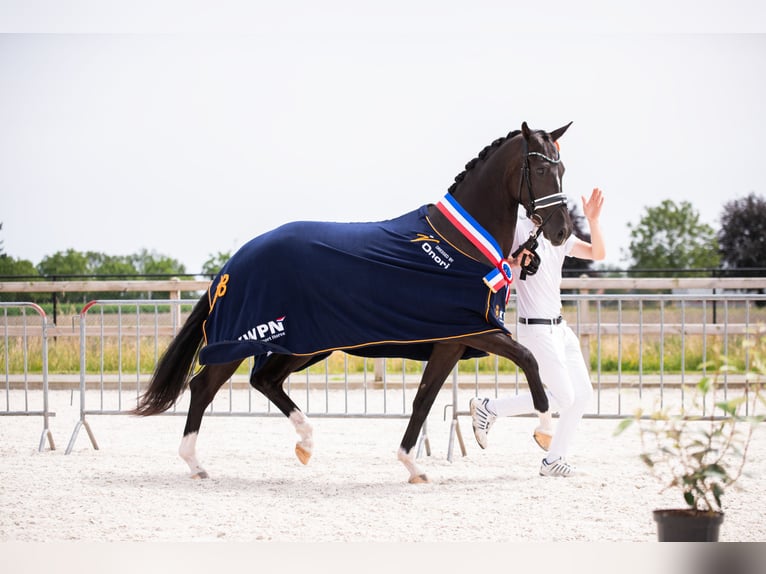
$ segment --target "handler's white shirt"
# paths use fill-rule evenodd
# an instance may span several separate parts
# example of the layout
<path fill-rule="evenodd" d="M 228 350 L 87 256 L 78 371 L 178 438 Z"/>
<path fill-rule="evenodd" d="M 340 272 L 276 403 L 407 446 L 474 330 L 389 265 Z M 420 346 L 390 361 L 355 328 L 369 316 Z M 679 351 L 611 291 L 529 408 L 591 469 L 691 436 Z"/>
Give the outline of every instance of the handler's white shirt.
<path fill-rule="evenodd" d="M 541 234 L 538 239 L 538 247 L 536 251 L 540 257 L 541 261 L 538 271 L 533 275 L 527 276 L 525 280 L 520 280 L 520 273 L 515 277 L 513 282 L 517 295 L 518 317 L 533 318 L 554 319 L 560 315 L 562 306 L 560 292 L 560 288 L 562 277 L 562 267 L 564 259 L 572 251 L 576 238 L 573 233 L 561 246 L 554 246 Z M 514 240 L 511 252 L 513 252 L 528 239 L 531 233 L 537 229 L 528 217 L 520 215 L 518 219 Z"/>

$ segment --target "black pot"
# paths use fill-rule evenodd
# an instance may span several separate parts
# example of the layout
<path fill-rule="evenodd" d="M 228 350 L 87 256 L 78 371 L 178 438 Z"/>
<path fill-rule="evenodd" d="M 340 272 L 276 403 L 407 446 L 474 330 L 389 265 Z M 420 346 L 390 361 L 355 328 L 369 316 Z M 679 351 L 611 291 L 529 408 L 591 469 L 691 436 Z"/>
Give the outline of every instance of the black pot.
<path fill-rule="evenodd" d="M 663 542 L 718 542 L 719 528 L 724 516 L 723 512 L 702 511 L 691 509 L 663 509 L 653 511 L 654 519 L 657 523 L 658 535 L 658 541 Z"/>

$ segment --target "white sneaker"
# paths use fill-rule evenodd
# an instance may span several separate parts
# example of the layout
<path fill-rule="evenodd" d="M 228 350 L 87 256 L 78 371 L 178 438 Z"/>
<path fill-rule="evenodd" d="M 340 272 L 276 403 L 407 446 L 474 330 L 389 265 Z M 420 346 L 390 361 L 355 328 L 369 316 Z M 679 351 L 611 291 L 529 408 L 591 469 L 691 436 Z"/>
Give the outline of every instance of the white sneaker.
<path fill-rule="evenodd" d="M 571 476 L 574 472 L 573 468 L 562 458 L 560 457 L 557 459 L 549 463 L 545 457 L 542 461 L 541 467 L 539 472 L 540 476 L 559 477 L 566 477 Z"/>
<path fill-rule="evenodd" d="M 487 445 L 487 434 L 497 417 L 489 412 L 487 408 L 488 398 L 481 399 L 477 397 L 470 400 L 469 404 L 469 408 L 472 419 L 472 424 L 475 438 L 482 449 L 485 449 Z"/>

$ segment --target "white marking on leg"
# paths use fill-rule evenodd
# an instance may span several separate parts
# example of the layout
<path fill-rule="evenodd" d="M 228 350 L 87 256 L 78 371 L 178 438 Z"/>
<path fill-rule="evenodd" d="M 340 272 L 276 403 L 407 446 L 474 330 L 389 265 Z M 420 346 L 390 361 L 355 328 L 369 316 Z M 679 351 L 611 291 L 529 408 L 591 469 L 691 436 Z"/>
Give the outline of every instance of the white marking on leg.
<path fill-rule="evenodd" d="M 180 456 L 188 465 L 190 469 L 192 478 L 208 478 L 207 472 L 200 465 L 196 457 L 196 444 L 198 433 L 196 432 L 192 432 L 183 437 L 178 451 Z"/>
<path fill-rule="evenodd" d="M 414 447 L 408 454 L 401 446 L 397 453 L 397 457 L 405 466 L 410 474 L 408 482 L 413 483 L 421 483 L 428 482 L 428 479 L 423 471 L 418 466 L 415 461 L 415 451 Z"/>
<path fill-rule="evenodd" d="M 294 410 L 289 414 L 289 419 L 301 439 L 296 445 L 296 453 L 303 464 L 307 464 L 313 450 L 313 428 L 304 413 L 298 410 Z"/>
<path fill-rule="evenodd" d="M 538 413 L 539 419 L 539 424 L 536 430 L 552 436 L 553 434 L 553 425 L 552 414 L 550 410 L 545 413 Z"/>

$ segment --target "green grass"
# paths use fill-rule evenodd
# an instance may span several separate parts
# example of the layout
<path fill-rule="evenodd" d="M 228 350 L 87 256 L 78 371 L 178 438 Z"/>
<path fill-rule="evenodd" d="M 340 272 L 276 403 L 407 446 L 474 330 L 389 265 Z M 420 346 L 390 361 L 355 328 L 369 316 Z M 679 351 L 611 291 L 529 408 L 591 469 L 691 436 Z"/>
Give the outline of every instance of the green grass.
<path fill-rule="evenodd" d="M 660 373 L 699 372 L 704 363 L 708 369 L 725 360 L 738 371 L 745 371 L 750 360 L 742 335 L 729 334 L 726 338 L 710 330 L 704 336 L 691 334 L 684 336 L 667 334 L 661 339 L 658 332 L 644 331 L 642 337 L 633 334 L 590 336 L 588 341 L 591 370 L 606 373 Z M 172 338 L 167 334 L 160 334 L 155 344 L 155 328 L 169 334 L 171 325 L 180 326 L 192 305 L 183 305 L 180 317 L 159 301 L 146 304 L 119 306 L 98 305 L 87 313 L 86 372 L 123 373 L 151 373 L 159 357 Z M 713 324 L 712 305 L 667 303 L 656 302 L 625 303 L 618 308 L 615 304 L 589 305 L 588 317 L 579 317 L 587 323 L 657 326 L 662 321 L 666 324 Z M 48 357 L 49 373 L 74 374 L 80 373 L 79 314 L 62 315 L 58 319 L 58 332 L 66 330 L 66 336 L 52 336 L 49 330 Z M 0 373 L 42 372 L 41 338 L 10 336 L 0 340 Z M 740 302 L 731 304 L 717 303 L 717 323 L 766 324 L 766 309 L 755 305 L 745 305 Z M 471 374 L 477 371 L 481 374 L 514 373 L 517 367 L 510 361 L 493 356 L 459 363 L 460 373 Z M 326 370 L 330 375 L 357 374 L 365 370 L 365 359 L 341 353 L 332 353 Z M 423 362 L 387 358 L 387 373 L 422 373 Z M 17 328 L 24 323 L 39 327 L 39 317 L 8 317 L 6 323 Z M 578 318 L 576 306 L 565 302 L 564 315 L 575 330 Z M 325 366 L 321 363 L 310 368 L 312 373 L 325 372 Z M 367 359 L 367 371 L 374 370 L 374 360 Z M 247 373 L 249 364 L 245 361 L 238 372 Z M 507 318 L 512 322 L 515 316 L 509 312 Z M 139 325 L 141 336 L 136 339 Z"/>
<path fill-rule="evenodd" d="M 599 352 L 601 362 L 600 371 L 604 373 L 616 372 L 673 373 L 700 371 L 703 364 L 714 360 L 720 363 L 725 358 L 737 370 L 745 370 L 747 358 L 742 336 L 729 335 L 727 347 L 722 336 L 685 337 L 682 348 L 680 336 L 666 336 L 662 345 L 658 337 L 644 335 L 642 345 L 636 337 L 622 337 L 621 350 L 616 336 L 601 336 L 599 350 L 597 338 L 591 337 L 590 348 L 591 370 L 598 370 Z M 157 347 L 153 336 L 142 336 L 138 339 L 127 336 L 120 341 L 117 337 L 89 337 L 85 355 L 87 372 L 121 373 L 151 373 L 159 356 L 169 342 L 168 337 L 161 337 Z M 0 370 L 7 370 L 11 373 L 21 373 L 25 371 L 32 373 L 42 373 L 42 348 L 40 339 L 31 337 L 26 340 L 27 354 L 24 353 L 24 340 L 19 337 L 8 337 L 7 344 L 0 341 Z M 48 347 L 48 368 L 50 373 L 75 374 L 80 372 L 80 346 L 78 337 L 49 338 Z M 365 370 L 365 359 L 337 352 L 330 355 L 327 370 L 330 374 L 361 373 Z M 517 367 L 509 360 L 491 356 L 478 359 L 478 373 L 491 375 L 496 369 L 501 373 L 514 373 Z M 386 359 L 386 366 L 389 373 L 421 373 L 424 364 L 418 360 Z M 459 372 L 469 374 L 477 371 L 477 361 L 461 361 Z M 312 367 L 312 373 L 324 372 L 325 368 L 321 363 Z M 374 369 L 373 359 L 367 359 L 368 372 Z M 245 361 L 238 372 L 247 373 L 248 367 Z"/>

